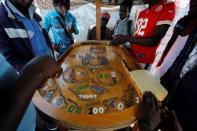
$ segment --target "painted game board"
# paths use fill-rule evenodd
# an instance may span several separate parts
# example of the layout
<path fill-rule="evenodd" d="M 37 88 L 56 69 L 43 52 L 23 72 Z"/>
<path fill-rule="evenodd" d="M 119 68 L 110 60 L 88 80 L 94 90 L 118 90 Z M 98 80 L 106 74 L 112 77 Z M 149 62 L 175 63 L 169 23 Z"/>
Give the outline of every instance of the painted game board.
<path fill-rule="evenodd" d="M 65 126 L 77 129 L 102 129 L 100 130 L 116 129 L 130 125 L 131 123 L 135 121 L 136 110 L 141 99 L 133 84 L 132 84 L 129 72 L 133 70 L 140 69 L 139 65 L 135 62 L 126 49 L 116 46 L 111 46 L 109 47 L 106 41 L 91 41 L 87 42 L 79 43 L 71 47 L 58 61 L 63 69 L 63 72 L 59 78 L 55 79 L 51 78 L 46 81 L 43 85 L 36 93 L 34 97 L 34 103 L 40 110 L 56 121 Z"/>

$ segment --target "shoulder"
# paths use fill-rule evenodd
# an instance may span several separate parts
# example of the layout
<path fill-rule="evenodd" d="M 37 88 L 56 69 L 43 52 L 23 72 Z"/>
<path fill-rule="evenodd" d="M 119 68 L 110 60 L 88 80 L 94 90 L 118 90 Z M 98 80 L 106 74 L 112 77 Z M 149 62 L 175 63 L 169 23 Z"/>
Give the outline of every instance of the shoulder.
<path fill-rule="evenodd" d="M 120 21 L 120 18 L 119 20 L 117 20 L 116 24 L 117 26 Z"/>
<path fill-rule="evenodd" d="M 140 11 L 140 14 L 145 12 L 150 9 L 148 8 L 143 9 L 145 10 Z"/>
<path fill-rule="evenodd" d="M 92 30 L 96 28 L 96 27 L 95 23 L 94 25 L 90 25 L 90 28 L 88 29 Z"/>
<path fill-rule="evenodd" d="M 175 2 L 163 2 L 162 6 L 164 7 L 163 10 L 170 9 L 174 9 L 175 10 L 176 9 L 176 5 Z"/>
<path fill-rule="evenodd" d="M 75 19 L 75 16 L 69 11 L 68 10 L 67 16 L 71 17 Z"/>
<path fill-rule="evenodd" d="M 152 9 L 159 13 L 169 11 L 167 10 L 175 11 L 175 3 L 173 2 L 161 2 L 156 5 L 154 5 L 156 6 Z"/>
<path fill-rule="evenodd" d="M 8 13 L 5 8 L 3 4 L 1 2 L 0 4 L 0 22 L 6 19 L 8 19 Z"/>
<path fill-rule="evenodd" d="M 133 23 L 133 20 L 129 20 L 126 22 L 130 23 Z"/>
<path fill-rule="evenodd" d="M 55 10 L 51 10 L 53 11 L 50 11 L 45 15 L 45 19 L 46 18 L 56 17 L 56 13 Z"/>

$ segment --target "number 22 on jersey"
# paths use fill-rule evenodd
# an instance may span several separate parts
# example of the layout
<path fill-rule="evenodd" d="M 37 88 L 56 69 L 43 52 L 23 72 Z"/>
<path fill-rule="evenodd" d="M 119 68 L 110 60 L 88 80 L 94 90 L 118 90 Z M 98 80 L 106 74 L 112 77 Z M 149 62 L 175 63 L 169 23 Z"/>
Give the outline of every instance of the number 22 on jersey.
<path fill-rule="evenodd" d="M 143 30 L 147 27 L 148 19 L 149 18 L 142 19 L 144 18 L 140 18 L 137 22 L 137 26 L 136 35 L 140 35 L 143 36 L 144 35 L 144 31 Z"/>

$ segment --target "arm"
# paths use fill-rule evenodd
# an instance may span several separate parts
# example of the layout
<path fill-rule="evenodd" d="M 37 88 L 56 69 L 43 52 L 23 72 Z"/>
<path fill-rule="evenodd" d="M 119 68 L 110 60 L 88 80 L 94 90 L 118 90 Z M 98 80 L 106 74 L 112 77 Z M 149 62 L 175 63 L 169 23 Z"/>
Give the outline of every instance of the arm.
<path fill-rule="evenodd" d="M 2 123 L 1 127 L 1 131 L 14 130 L 16 129 L 26 110 L 30 101 L 31 101 L 33 95 L 36 89 L 40 87 L 41 83 L 48 77 L 53 75 L 56 73 L 61 72 L 61 68 L 57 65 L 56 61 L 51 58 L 47 56 L 41 56 L 43 57 L 38 57 L 34 59 L 30 62 L 22 69 L 21 73 L 16 80 L 12 87 L 10 87 L 5 90 L 1 90 L 1 99 L 5 98 L 3 97 L 9 96 L 6 101 L 6 102 L 1 103 L 4 105 L 1 107 L 1 123 Z"/>
<path fill-rule="evenodd" d="M 149 92 L 145 92 L 143 95 L 142 101 L 140 105 L 137 117 L 138 123 L 139 131 L 154 131 L 154 130 L 160 122 L 161 121 L 160 118 L 160 106 L 159 108 L 157 99 L 153 93 Z"/>
<path fill-rule="evenodd" d="M 73 33 L 77 35 L 79 34 L 79 30 L 77 26 L 77 22 L 75 17 L 76 16 L 72 15 L 73 21 L 73 25 L 72 25 L 75 29 L 76 31 Z"/>
<path fill-rule="evenodd" d="M 157 46 L 162 38 L 164 37 L 167 31 L 170 26 L 171 25 L 164 24 L 166 25 L 162 25 L 156 26 L 156 28 L 154 32 L 154 35 L 151 37 L 146 37 L 142 38 L 138 37 L 134 37 L 119 35 L 114 36 L 114 41 L 113 39 L 110 43 L 110 45 L 118 45 L 122 44 L 126 42 L 134 43 L 139 45 L 148 46 Z"/>

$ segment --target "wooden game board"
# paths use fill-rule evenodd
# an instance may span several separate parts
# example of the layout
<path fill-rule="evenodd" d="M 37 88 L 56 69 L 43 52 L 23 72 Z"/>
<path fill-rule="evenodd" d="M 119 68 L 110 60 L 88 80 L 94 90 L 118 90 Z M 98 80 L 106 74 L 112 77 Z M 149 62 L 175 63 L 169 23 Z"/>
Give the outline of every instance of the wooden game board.
<path fill-rule="evenodd" d="M 57 122 L 64 126 L 76 129 L 101 130 L 117 129 L 131 125 L 135 121 L 135 117 L 138 109 L 138 105 L 141 100 L 141 95 L 134 83 L 129 72 L 135 70 L 140 69 L 140 67 L 134 60 L 130 54 L 126 49 L 116 46 L 108 46 L 108 41 L 87 41 L 89 42 L 75 43 L 58 61 L 63 69 L 62 75 L 56 79 L 51 78 L 47 80 L 39 90 L 34 94 L 33 100 L 36 106 L 43 112 Z"/>

